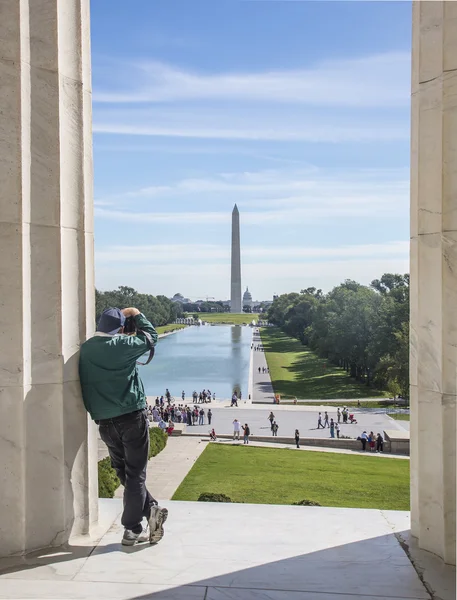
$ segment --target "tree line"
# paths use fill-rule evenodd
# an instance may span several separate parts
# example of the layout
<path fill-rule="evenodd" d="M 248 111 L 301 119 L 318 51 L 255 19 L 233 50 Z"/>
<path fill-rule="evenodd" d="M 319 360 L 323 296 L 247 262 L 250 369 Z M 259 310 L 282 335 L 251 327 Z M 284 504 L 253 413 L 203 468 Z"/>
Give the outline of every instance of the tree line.
<path fill-rule="evenodd" d="M 409 275 L 387 273 L 371 282 L 369 287 L 348 279 L 325 295 L 313 286 L 298 293 L 284 294 L 275 299 L 268 312 L 269 321 L 277 326 L 290 336 L 297 338 L 320 356 L 343 368 L 356 380 L 390 391 L 394 395 L 409 396 Z"/>
<path fill-rule="evenodd" d="M 123 308 L 133 306 L 139 309 L 154 326 L 160 326 L 172 323 L 183 314 L 181 304 L 173 302 L 165 296 L 161 295 L 155 296 L 148 294 L 143 294 L 128 286 L 120 286 L 117 290 L 103 292 L 96 290 L 96 318 L 98 323 L 101 313 L 106 309 L 112 307 Z"/>

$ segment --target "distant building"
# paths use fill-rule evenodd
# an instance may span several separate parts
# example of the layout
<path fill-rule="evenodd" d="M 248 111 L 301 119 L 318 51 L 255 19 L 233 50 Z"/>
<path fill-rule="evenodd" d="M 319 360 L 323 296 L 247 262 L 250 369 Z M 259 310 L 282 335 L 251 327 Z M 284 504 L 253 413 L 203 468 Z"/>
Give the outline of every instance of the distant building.
<path fill-rule="evenodd" d="M 243 307 L 246 306 L 250 307 L 251 308 L 253 306 L 253 302 L 251 293 L 250 293 L 248 288 L 246 288 L 246 290 L 243 296 Z"/>
<path fill-rule="evenodd" d="M 182 294 L 178 293 L 176 294 L 171 299 L 172 302 L 182 303 L 180 304 L 190 303 L 190 301 L 188 298 L 184 298 L 184 297 Z"/>

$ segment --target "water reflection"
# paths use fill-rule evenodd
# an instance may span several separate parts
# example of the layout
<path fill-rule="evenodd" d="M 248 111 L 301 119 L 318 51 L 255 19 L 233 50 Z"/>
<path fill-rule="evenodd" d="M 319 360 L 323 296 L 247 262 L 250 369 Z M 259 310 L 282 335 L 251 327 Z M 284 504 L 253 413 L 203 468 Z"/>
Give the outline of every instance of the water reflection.
<path fill-rule="evenodd" d="M 234 389 L 246 399 L 247 391 L 252 329 L 248 327 L 236 326 L 207 326 L 203 327 L 192 327 L 159 341 L 155 357 L 151 364 L 140 369 L 147 395 L 162 395 L 167 387 L 175 398 L 180 398 L 183 390 L 189 397 L 194 390 L 198 392 L 205 388 L 215 392 L 218 398 L 230 398 Z"/>

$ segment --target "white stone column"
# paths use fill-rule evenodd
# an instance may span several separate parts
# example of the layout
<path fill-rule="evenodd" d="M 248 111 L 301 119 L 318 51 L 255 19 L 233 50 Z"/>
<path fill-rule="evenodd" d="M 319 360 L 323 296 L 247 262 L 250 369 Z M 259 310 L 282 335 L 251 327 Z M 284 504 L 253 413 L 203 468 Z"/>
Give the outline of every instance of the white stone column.
<path fill-rule="evenodd" d="M 418 538 L 420 547 L 441 556 L 446 562 L 456 564 L 456 405 L 457 383 L 457 3 L 444 1 L 415 1 L 413 5 L 411 178 L 411 492 L 412 534 Z"/>
<path fill-rule="evenodd" d="M 97 518 L 96 433 L 83 407 L 78 376 L 78 347 L 94 328 L 91 103 L 89 13 L 89 0 L 0 0 L 0 518 L 0 554 L 4 555 L 62 543 L 73 533 L 86 533 Z"/>

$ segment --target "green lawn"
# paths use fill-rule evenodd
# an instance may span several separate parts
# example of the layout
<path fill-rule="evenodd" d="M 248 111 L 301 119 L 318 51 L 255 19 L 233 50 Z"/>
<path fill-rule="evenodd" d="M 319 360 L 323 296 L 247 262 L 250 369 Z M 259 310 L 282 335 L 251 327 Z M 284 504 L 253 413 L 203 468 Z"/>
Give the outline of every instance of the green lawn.
<path fill-rule="evenodd" d="M 236 325 L 249 324 L 254 320 L 257 322 L 259 315 L 254 313 L 248 314 L 215 313 L 198 313 L 199 317 L 202 321 L 206 321 L 211 323 L 226 324 Z"/>
<path fill-rule="evenodd" d="M 275 394 L 279 394 L 282 399 L 292 398 L 305 399 L 337 399 L 378 398 L 389 397 L 388 393 L 368 387 L 355 381 L 348 376 L 344 370 L 333 366 L 326 360 L 320 358 L 297 340 L 287 336 L 277 328 L 261 328 L 261 334 Z"/>
<path fill-rule="evenodd" d="M 389 416 L 394 419 L 397 420 L 410 421 L 410 414 L 396 413 L 389 413 Z"/>
<path fill-rule="evenodd" d="M 323 506 L 373 508 L 389 510 L 409 510 L 409 461 L 390 458 L 379 458 L 320 452 L 312 452 L 240 446 L 209 444 L 173 496 L 173 500 L 196 501 L 201 493 L 206 492 L 227 494 L 233 501 L 266 504 L 289 504 L 305 499 L 317 501 Z"/>
<path fill-rule="evenodd" d="M 156 327 L 157 333 L 161 334 L 176 330 L 179 330 L 187 327 L 187 325 L 181 324 L 168 324 L 168 325 Z"/>

